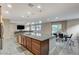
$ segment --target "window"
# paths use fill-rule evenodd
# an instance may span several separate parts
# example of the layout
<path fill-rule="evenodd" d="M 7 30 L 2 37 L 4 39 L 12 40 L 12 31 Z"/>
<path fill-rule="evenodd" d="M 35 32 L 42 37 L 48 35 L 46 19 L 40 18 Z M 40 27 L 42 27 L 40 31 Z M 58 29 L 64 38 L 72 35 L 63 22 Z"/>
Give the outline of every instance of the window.
<path fill-rule="evenodd" d="M 31 30 L 35 30 L 35 26 L 33 25 L 31 25 Z"/>
<path fill-rule="evenodd" d="M 27 23 L 26 30 L 28 31 L 32 31 L 34 32 L 29 32 L 29 34 L 34 35 L 41 36 L 41 32 L 40 34 L 41 30 L 41 24 L 42 22 L 40 20 L 39 22 L 35 22 L 37 23 L 33 22 L 30 24 L 31 23 Z"/>
<path fill-rule="evenodd" d="M 41 36 L 41 32 L 40 34 L 41 30 L 41 24 L 36 24 L 35 29 L 36 27 L 35 31 L 36 29 L 36 36 Z"/>
<path fill-rule="evenodd" d="M 36 36 L 41 36 L 41 33 L 36 33 Z"/>
<path fill-rule="evenodd" d="M 33 35 L 35 35 L 40 36 L 41 32 L 40 34 L 41 28 L 41 24 L 32 24 L 31 26 L 31 30 L 34 31 L 30 33 Z"/>
<path fill-rule="evenodd" d="M 36 31 L 41 31 L 41 25 L 39 24 L 37 25 L 36 26 Z"/>
<path fill-rule="evenodd" d="M 52 34 L 57 32 L 61 31 L 62 27 L 62 24 L 52 24 Z"/>
<path fill-rule="evenodd" d="M 32 32 L 31 35 L 35 35 L 35 32 Z"/>
<path fill-rule="evenodd" d="M 25 28 L 26 31 L 29 31 L 25 33 L 27 34 L 30 34 L 29 30 L 30 32 L 30 26 L 28 24 Z"/>

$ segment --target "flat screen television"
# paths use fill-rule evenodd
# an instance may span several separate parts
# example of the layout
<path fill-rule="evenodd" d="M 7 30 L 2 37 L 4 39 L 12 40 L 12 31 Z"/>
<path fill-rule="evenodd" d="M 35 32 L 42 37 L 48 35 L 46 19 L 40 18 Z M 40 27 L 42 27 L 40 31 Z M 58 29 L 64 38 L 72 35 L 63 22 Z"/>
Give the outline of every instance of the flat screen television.
<path fill-rule="evenodd" d="M 17 29 L 20 30 L 22 30 L 26 27 L 23 25 L 17 25 Z"/>

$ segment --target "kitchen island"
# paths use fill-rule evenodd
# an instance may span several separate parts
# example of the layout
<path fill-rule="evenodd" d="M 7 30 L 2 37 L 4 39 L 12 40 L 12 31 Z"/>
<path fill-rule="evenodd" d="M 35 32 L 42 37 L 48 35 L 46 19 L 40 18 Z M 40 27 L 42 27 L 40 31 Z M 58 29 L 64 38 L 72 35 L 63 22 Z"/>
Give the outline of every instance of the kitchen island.
<path fill-rule="evenodd" d="M 39 36 L 33 35 L 22 34 L 18 34 L 17 37 L 17 42 L 21 45 L 23 46 L 31 52 L 36 55 L 48 55 L 49 53 L 49 38 L 52 36 L 48 35 L 43 35 Z"/>

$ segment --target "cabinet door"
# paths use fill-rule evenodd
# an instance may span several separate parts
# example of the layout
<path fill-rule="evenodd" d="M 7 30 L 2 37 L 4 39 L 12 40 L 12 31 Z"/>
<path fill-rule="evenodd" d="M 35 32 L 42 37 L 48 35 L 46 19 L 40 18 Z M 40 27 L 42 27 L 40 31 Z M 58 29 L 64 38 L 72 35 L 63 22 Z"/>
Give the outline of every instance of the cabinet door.
<path fill-rule="evenodd" d="M 31 52 L 31 38 L 27 37 L 27 47 Z"/>
<path fill-rule="evenodd" d="M 16 39 L 17 37 L 17 43 L 19 43 L 19 35 L 17 35 Z"/>
<path fill-rule="evenodd" d="M 21 43 L 23 46 L 23 36 L 21 36 Z"/>
<path fill-rule="evenodd" d="M 18 35 L 18 40 L 17 40 L 20 45 L 21 43 L 21 37 L 22 36 Z"/>
<path fill-rule="evenodd" d="M 46 41 L 41 42 L 41 53 L 42 55 L 46 55 L 49 54 L 49 40 L 44 40 Z"/>
<path fill-rule="evenodd" d="M 24 47 L 27 47 L 27 40 L 25 36 L 24 37 Z"/>
<path fill-rule="evenodd" d="M 32 52 L 37 55 L 41 54 L 40 53 L 40 49 L 41 49 L 40 45 L 40 41 L 32 39 Z"/>

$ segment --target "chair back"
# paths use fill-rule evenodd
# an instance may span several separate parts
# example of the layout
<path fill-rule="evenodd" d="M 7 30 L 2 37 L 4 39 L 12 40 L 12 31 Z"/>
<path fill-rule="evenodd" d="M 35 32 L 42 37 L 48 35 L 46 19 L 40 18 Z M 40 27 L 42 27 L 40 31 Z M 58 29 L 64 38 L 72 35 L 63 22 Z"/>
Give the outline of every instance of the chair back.
<path fill-rule="evenodd" d="M 63 38 L 63 36 L 64 38 L 63 33 L 59 33 L 59 38 Z"/>
<path fill-rule="evenodd" d="M 53 33 L 53 36 L 54 34 L 57 39 L 57 33 Z"/>
<path fill-rule="evenodd" d="M 73 34 L 71 34 L 70 37 L 71 38 Z"/>

